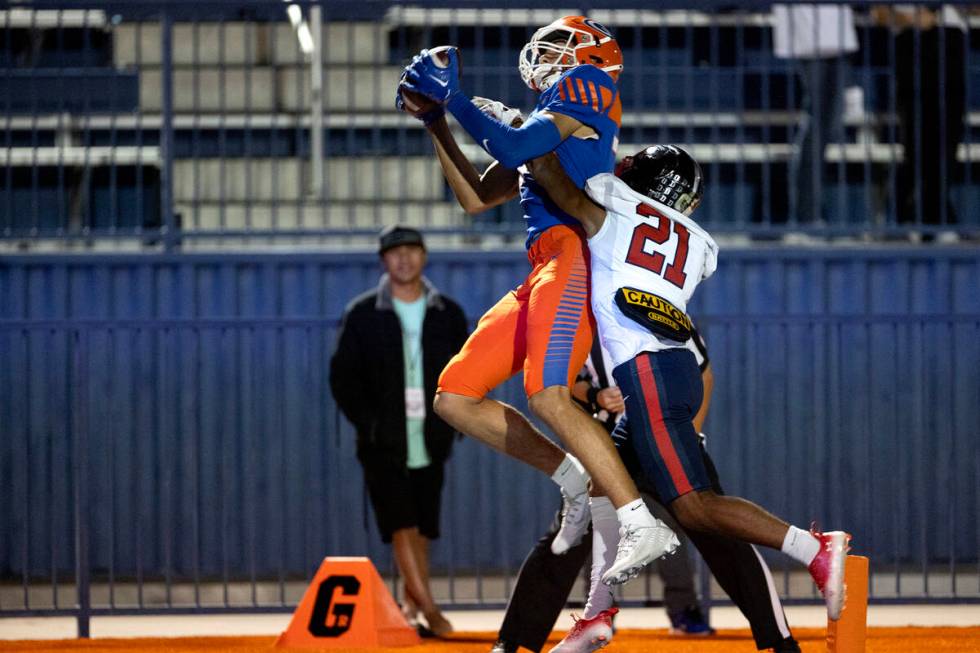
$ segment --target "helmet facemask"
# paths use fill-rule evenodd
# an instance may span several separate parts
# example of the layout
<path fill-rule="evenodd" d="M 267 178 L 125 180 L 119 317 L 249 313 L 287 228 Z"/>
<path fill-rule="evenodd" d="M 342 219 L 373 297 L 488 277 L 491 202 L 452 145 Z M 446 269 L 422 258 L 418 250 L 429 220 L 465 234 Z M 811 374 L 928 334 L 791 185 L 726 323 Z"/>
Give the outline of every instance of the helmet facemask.
<path fill-rule="evenodd" d="M 539 29 L 522 49 L 519 56 L 519 71 L 523 80 L 528 87 L 541 93 L 551 87 L 565 71 L 578 65 L 575 54 L 576 41 L 574 32 L 566 28 L 556 27 L 552 25 Z M 542 61 L 543 57 L 552 61 Z"/>
<path fill-rule="evenodd" d="M 693 213 L 700 203 L 701 197 L 691 192 L 682 192 L 674 204 L 674 208 L 684 215 L 689 216 Z"/>

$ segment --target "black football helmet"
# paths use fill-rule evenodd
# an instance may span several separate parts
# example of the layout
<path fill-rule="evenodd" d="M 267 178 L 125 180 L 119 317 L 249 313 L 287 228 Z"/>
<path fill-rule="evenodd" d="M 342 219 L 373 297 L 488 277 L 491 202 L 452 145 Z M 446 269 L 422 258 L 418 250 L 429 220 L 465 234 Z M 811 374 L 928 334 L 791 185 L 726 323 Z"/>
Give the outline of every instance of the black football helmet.
<path fill-rule="evenodd" d="M 704 177 L 700 166 L 683 148 L 672 145 L 655 145 L 646 148 L 632 156 L 627 157 L 616 167 L 615 174 L 635 191 L 659 202 L 685 215 L 690 215 L 699 204 L 703 194 Z"/>

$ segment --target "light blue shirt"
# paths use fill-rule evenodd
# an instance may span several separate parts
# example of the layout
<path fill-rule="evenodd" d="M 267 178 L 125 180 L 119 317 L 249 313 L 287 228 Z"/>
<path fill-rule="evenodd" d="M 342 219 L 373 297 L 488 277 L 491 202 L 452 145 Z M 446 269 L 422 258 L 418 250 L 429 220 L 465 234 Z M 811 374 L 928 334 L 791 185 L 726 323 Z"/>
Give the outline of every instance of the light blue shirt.
<path fill-rule="evenodd" d="M 406 390 L 415 389 L 424 395 L 424 386 L 421 331 L 426 309 L 426 298 L 424 294 L 414 302 L 405 302 L 393 297 L 393 308 L 401 323 L 404 370 L 404 381 Z M 424 417 L 410 417 L 406 416 L 407 450 L 407 468 L 416 469 L 432 464 L 425 445 L 424 428 Z"/>

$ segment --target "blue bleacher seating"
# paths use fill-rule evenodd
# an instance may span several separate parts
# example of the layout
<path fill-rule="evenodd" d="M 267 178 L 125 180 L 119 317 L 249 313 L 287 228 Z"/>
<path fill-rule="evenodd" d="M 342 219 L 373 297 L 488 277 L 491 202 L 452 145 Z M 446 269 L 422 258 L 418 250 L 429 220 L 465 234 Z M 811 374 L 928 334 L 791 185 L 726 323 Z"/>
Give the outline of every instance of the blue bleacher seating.
<path fill-rule="evenodd" d="M 139 102 L 138 78 L 135 72 L 116 71 L 111 69 L 81 68 L 53 69 L 36 68 L 32 69 L 8 69 L 0 78 L 0 108 L 9 113 L 55 113 L 66 112 L 77 114 L 100 112 L 123 112 L 136 110 Z"/>
<path fill-rule="evenodd" d="M 786 219 L 788 163 L 802 97 L 792 63 L 774 57 L 769 28 L 751 12 L 732 22 L 737 12 L 722 12 L 727 19 L 706 24 L 612 25 L 626 56 L 626 68 L 620 79 L 625 119 L 619 141 L 630 146 L 655 142 L 677 142 L 699 147 L 710 176 L 708 207 L 709 220 L 728 226 Z M 0 32 L 0 107 L 9 119 L 0 125 L 0 144 L 9 149 L 72 147 L 132 148 L 139 152 L 160 146 L 160 95 L 155 83 L 161 73 L 158 44 L 160 5 L 147 4 L 110 8 L 99 20 L 52 27 L 50 14 L 41 29 L 21 22 Z M 200 88 L 188 82 L 191 68 L 185 56 L 175 65 L 176 123 L 172 154 L 177 159 L 308 159 L 311 147 L 307 100 L 308 76 L 301 58 L 284 65 L 275 61 L 268 33 L 224 60 L 224 48 L 210 48 L 210 58 L 193 65 L 211 75 L 201 91 L 209 93 L 205 109 L 194 115 L 186 98 Z M 41 167 L 40 182 L 19 170 L 0 181 L 0 229 L 64 228 L 70 218 L 88 228 L 159 225 L 159 160 L 155 152 L 148 160 L 115 162 L 110 155 L 95 162 Z M 333 99 L 357 77 L 331 77 L 334 73 L 369 65 L 389 76 L 422 46 L 454 42 L 463 49 L 463 87 L 471 94 L 497 98 L 527 111 L 537 99 L 516 74 L 518 52 L 536 25 L 481 25 L 465 20 L 449 25 L 453 12 L 435 11 L 428 24 L 387 22 L 378 27 L 377 59 L 361 58 L 349 67 L 334 56 L 348 46 L 333 44 L 325 72 L 325 94 Z M 328 158 L 362 159 L 401 156 L 431 160 L 431 143 L 423 130 L 395 122 L 387 91 L 372 88 L 373 104 L 345 110 L 330 106 L 324 146 Z M 866 123 L 852 119 L 844 131 L 844 142 L 851 145 L 869 137 L 885 147 L 899 138 L 890 114 L 892 78 L 887 29 L 860 27 L 861 50 L 851 61 L 862 66 L 849 80 L 864 87 Z M 287 21 L 282 4 L 246 3 L 172 5 L 172 17 L 187 38 L 187 24 L 280 25 Z M 827 205 L 866 205 L 870 184 L 880 196 L 882 156 L 869 165 L 855 164 L 853 153 L 840 186 L 826 182 Z M 375 21 L 394 5 L 370 1 L 330 3 L 324 7 L 325 24 Z M 114 26 L 132 27 L 134 20 L 144 23 L 147 59 L 126 56 Z M 247 124 L 253 109 L 245 89 L 253 96 L 278 98 L 262 105 L 262 118 L 286 117 L 285 126 L 269 127 L 269 120 Z M 968 107 L 980 110 L 980 66 L 969 68 Z M 514 205 L 496 210 L 485 220 L 489 225 L 520 221 L 519 209 Z M 973 199 L 972 185 L 957 189 L 954 204 Z M 967 124 L 965 143 L 980 140 L 980 125 Z M 77 126 L 85 113 L 103 119 L 97 126 Z M 118 210 L 122 206 L 143 206 L 136 218 Z M 293 187 L 304 186 L 304 170 L 288 180 Z M 214 119 L 238 113 L 238 121 L 226 126 Z M 62 178 L 56 185 L 47 177 L 60 166 Z M 343 115 L 359 118 L 357 126 L 343 125 Z M 29 157 L 19 156 L 17 166 L 33 166 Z M 827 159 L 828 176 L 836 170 L 836 159 Z M 980 42 L 975 42 L 972 61 L 980 60 Z M 42 127 L 31 123 L 32 116 L 48 118 Z M 213 118 L 204 125 L 193 122 L 199 115 Z M 236 104 L 225 108 L 225 92 Z M 180 196 L 185 205 L 198 200 Z"/>

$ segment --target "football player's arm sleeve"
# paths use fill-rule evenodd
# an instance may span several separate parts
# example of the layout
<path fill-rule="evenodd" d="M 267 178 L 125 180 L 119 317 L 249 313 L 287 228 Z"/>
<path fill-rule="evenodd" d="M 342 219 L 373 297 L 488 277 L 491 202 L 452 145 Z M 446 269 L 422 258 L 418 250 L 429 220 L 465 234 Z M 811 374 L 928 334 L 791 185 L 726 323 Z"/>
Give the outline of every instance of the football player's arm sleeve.
<path fill-rule="evenodd" d="M 510 127 L 485 114 L 464 93 L 457 93 L 448 101 L 447 108 L 473 139 L 506 168 L 515 169 L 527 161 L 552 151 L 565 139 L 562 133 L 550 117 L 537 113 L 532 114 L 519 128 Z"/>
<path fill-rule="evenodd" d="M 330 386 L 335 401 L 343 414 L 357 429 L 363 426 L 363 417 L 362 397 L 365 396 L 360 387 L 360 344 L 357 338 L 357 327 L 351 324 L 351 316 L 349 312 L 344 315 L 337 341 L 336 347 L 330 362 Z"/>

